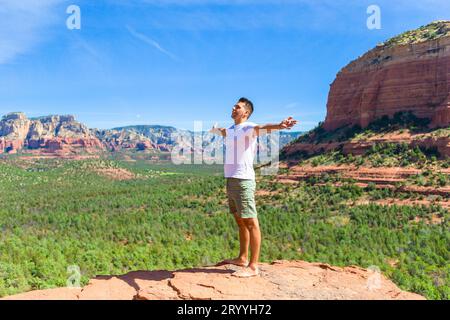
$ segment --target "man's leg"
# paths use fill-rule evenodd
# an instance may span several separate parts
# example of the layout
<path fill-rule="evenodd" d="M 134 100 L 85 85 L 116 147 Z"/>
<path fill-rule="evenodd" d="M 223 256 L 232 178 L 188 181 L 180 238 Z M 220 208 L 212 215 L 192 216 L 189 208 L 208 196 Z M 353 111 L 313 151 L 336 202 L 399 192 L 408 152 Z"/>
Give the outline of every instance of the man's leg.
<path fill-rule="evenodd" d="M 247 230 L 248 230 L 250 237 L 250 244 L 251 258 L 248 267 L 254 271 L 257 271 L 259 259 L 261 242 L 261 234 L 258 219 L 256 218 L 247 218 L 243 219 Z"/>
<path fill-rule="evenodd" d="M 258 219 L 256 218 L 243 218 L 245 226 L 248 230 L 250 237 L 250 245 L 251 257 L 250 262 L 247 267 L 240 270 L 232 274 L 233 276 L 240 277 L 249 277 L 258 276 L 259 272 L 258 264 L 260 251 L 261 241 L 261 236 Z"/>
<path fill-rule="evenodd" d="M 236 222 L 239 230 L 240 251 L 238 258 L 231 259 L 227 259 L 220 262 L 217 265 L 231 264 L 240 266 L 244 266 L 244 267 L 248 265 L 248 256 L 250 240 L 250 236 L 249 231 L 246 226 L 244 220 L 237 213 L 233 213 Z"/>
<path fill-rule="evenodd" d="M 255 200 L 254 196 L 256 185 L 255 181 L 250 180 L 242 181 L 242 187 L 238 204 L 245 227 L 248 231 L 250 240 L 250 244 L 251 258 L 248 267 L 233 273 L 234 276 L 243 277 L 251 277 L 259 274 L 258 264 L 260 252 L 261 240 L 261 234 L 258 220 Z"/>
<path fill-rule="evenodd" d="M 234 213 L 234 216 L 239 229 L 239 234 L 240 248 L 239 257 L 235 260 L 237 260 L 238 264 L 246 265 L 248 262 L 248 253 L 250 241 L 250 235 L 249 230 L 248 230 L 244 221 L 245 219 L 241 218 L 237 213 Z"/>
<path fill-rule="evenodd" d="M 243 220 L 238 212 L 239 210 L 236 201 L 239 195 L 236 191 L 237 186 L 233 185 L 238 181 L 233 180 L 231 181 L 227 180 L 227 191 L 228 203 L 230 211 L 233 215 L 237 225 L 239 234 L 240 249 L 238 258 L 231 259 L 227 259 L 220 262 L 216 265 L 231 264 L 241 266 L 248 266 L 248 252 L 249 248 L 250 236 L 245 224 Z"/>

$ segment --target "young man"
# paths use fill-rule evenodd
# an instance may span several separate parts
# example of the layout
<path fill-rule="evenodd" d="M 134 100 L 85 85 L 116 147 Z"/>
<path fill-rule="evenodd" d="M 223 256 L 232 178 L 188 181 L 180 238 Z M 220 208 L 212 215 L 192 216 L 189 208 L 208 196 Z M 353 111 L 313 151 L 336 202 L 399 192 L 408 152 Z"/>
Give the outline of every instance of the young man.
<path fill-rule="evenodd" d="M 236 105 L 233 107 L 231 116 L 235 124 L 227 129 L 223 128 L 214 128 L 210 131 L 224 136 L 226 149 L 224 170 L 228 200 L 230 211 L 234 216 L 239 229 L 240 250 L 238 258 L 225 260 L 217 265 L 231 264 L 243 267 L 242 269 L 233 273 L 234 276 L 243 277 L 251 277 L 259 274 L 258 263 L 260 251 L 261 239 L 261 235 L 257 215 L 254 196 L 256 186 L 255 179 L 255 173 L 253 167 L 254 157 L 256 153 L 256 144 L 258 136 L 274 130 L 286 129 L 290 129 L 298 122 L 291 117 L 285 119 L 278 124 L 274 124 L 258 125 L 248 121 L 254 109 L 251 101 L 245 98 L 240 98 Z M 248 261 L 249 246 L 250 244 L 251 256 L 250 261 Z"/>

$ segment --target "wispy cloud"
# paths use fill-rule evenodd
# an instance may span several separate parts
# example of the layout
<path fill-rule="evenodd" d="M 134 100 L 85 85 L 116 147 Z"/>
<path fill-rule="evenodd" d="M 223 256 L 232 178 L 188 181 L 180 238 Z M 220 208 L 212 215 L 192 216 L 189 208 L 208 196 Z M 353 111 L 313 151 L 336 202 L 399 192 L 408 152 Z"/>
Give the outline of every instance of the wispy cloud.
<path fill-rule="evenodd" d="M 55 10 L 59 4 L 66 2 L 66 0 L 8 0 L 0 0 L 0 64 L 4 64 L 13 61 L 16 56 L 27 53 L 44 39 L 46 33 L 46 29 L 56 22 Z"/>
<path fill-rule="evenodd" d="M 365 22 L 367 15 L 366 9 L 370 5 L 375 4 L 380 6 L 383 16 L 387 13 L 408 16 L 423 16 L 423 12 L 429 15 L 439 17 L 450 9 L 450 0 L 400 0 L 396 1 L 380 0 L 375 1 L 371 0 L 130 0 L 126 2 L 116 2 L 120 5 L 152 6 L 152 19 L 146 22 L 146 26 L 156 29 L 184 30 L 191 31 L 214 30 L 247 30 L 264 29 L 287 30 L 306 30 L 337 33 L 342 32 L 346 34 L 366 31 Z M 349 27 L 349 20 L 355 27 Z"/>
<path fill-rule="evenodd" d="M 267 5 L 265 4 L 291 5 L 295 4 L 300 5 L 320 6 L 324 5 L 329 6 L 335 5 L 340 6 L 344 5 L 351 6 L 358 4 L 367 5 L 372 4 L 385 5 L 390 4 L 395 5 L 392 1 L 384 0 L 373 1 L 371 0 L 133 0 L 136 2 L 157 5 L 178 5 L 182 6 L 203 5 L 226 5 L 231 6 L 254 5 Z M 432 5 L 437 6 L 450 6 L 448 0 L 421 0 L 417 1 L 405 0 L 398 0 L 395 2 L 412 7 L 424 8 Z"/>
<path fill-rule="evenodd" d="M 99 62 L 102 60 L 102 57 L 96 49 L 88 42 L 82 38 L 81 37 L 77 37 L 75 42 L 76 46 L 84 50 L 88 55 L 94 59 Z"/>
<path fill-rule="evenodd" d="M 347 0 L 138 0 L 141 2 L 157 5 L 179 5 L 183 6 L 192 5 L 221 5 L 236 6 L 249 5 L 276 4 L 313 4 L 317 3 L 321 4 L 326 3 L 330 4 L 338 2 L 352 2 Z"/>
<path fill-rule="evenodd" d="M 129 31 L 132 36 L 155 48 L 162 53 L 166 55 L 175 61 L 179 61 L 180 59 L 172 53 L 163 48 L 158 42 L 154 40 L 143 34 L 136 31 L 132 28 L 130 26 L 126 25 L 127 30 Z"/>

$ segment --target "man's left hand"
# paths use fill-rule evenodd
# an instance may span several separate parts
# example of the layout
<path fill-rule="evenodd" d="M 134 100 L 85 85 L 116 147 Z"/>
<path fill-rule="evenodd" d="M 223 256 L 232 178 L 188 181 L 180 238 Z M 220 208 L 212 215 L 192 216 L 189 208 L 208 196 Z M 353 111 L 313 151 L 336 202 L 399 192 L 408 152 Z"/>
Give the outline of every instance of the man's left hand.
<path fill-rule="evenodd" d="M 281 121 L 280 125 L 281 129 L 286 129 L 290 130 L 298 121 L 292 118 L 293 117 L 289 117 Z"/>

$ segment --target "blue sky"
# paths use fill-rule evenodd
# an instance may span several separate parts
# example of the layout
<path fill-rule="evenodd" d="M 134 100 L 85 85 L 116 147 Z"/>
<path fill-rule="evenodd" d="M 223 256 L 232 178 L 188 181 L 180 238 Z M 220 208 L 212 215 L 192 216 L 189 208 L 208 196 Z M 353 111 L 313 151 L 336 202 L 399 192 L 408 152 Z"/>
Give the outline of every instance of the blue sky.
<path fill-rule="evenodd" d="M 15 111 L 24 111 L 30 116 L 53 114 L 72 114 L 90 127 L 105 128 L 137 124 L 160 124 L 192 129 L 194 121 L 204 121 L 206 127 L 217 121 L 223 126 L 231 124 L 230 111 L 236 100 L 243 95 L 255 103 L 255 112 L 250 120 L 258 123 L 277 122 L 291 114 L 301 122 L 294 130 L 309 130 L 325 118 L 327 97 L 330 85 L 341 68 L 377 44 L 401 32 L 421 26 L 435 20 L 450 19 L 450 0 L 394 1 L 292 0 L 288 1 L 262 0 L 139 0 L 122 1 L 118 0 L 0 0 L 0 114 Z M 69 30 L 66 26 L 66 8 L 73 3 L 81 8 L 81 30 Z M 368 5 L 377 4 L 381 10 L 381 30 L 369 30 L 366 25 Z"/>

